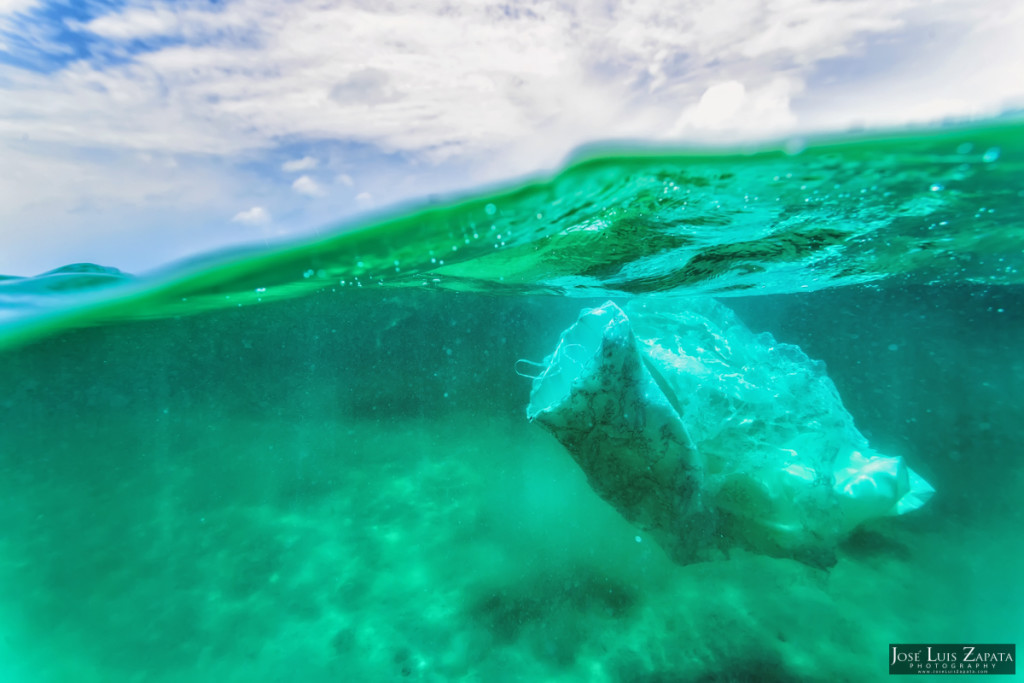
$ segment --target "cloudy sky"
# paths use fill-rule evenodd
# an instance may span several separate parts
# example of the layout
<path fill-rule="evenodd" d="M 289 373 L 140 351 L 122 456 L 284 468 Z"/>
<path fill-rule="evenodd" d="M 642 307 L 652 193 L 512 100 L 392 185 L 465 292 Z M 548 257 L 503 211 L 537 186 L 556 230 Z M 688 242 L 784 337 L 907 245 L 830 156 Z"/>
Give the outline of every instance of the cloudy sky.
<path fill-rule="evenodd" d="M 492 2 L 469 0 L 218 0 L 126 2 L 115 0 L 0 0 L 0 273 L 31 274 L 71 262 L 92 261 L 137 272 L 214 247 L 304 235 L 357 214 L 382 210 L 394 204 L 507 180 L 557 166 L 579 143 L 624 138 L 682 143 L 787 137 L 805 131 L 897 126 L 992 115 L 1024 106 L 1024 3 L 1019 0 L 683 0 Z"/>

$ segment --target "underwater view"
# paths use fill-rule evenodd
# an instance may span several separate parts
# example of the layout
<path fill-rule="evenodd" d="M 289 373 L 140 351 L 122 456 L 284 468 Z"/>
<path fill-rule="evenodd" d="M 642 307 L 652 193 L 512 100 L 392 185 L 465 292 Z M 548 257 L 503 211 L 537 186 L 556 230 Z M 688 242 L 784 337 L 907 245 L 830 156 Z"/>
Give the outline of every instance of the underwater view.
<path fill-rule="evenodd" d="M 11 273 L 0 279 L 0 681 L 122 681 L 587 681 L 620 683 L 888 680 L 890 643 L 1016 643 L 1024 641 L 1024 459 L 1024 124 L 1000 121 L 912 132 L 810 139 L 750 149 L 609 148 L 585 150 L 554 175 L 352 221 L 304 240 L 216 252 L 136 276 L 106 264 L 74 264 L 43 274 Z"/>

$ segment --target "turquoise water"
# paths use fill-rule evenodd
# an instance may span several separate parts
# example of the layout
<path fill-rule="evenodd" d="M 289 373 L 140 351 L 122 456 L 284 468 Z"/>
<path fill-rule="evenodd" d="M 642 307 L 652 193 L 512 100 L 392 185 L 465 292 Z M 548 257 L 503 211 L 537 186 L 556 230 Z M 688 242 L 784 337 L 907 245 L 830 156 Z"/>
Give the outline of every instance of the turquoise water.
<path fill-rule="evenodd" d="M 1002 123 L 895 137 L 810 141 L 806 149 L 592 153 L 548 179 L 344 226 L 314 241 L 214 255 L 139 276 L 84 265 L 41 277 L 0 279 L 0 394 L 5 418 L 0 437 L 0 678 L 11 681 L 576 680 L 610 681 L 885 680 L 889 642 L 1019 642 L 1024 632 L 1022 525 L 1024 395 L 1021 185 L 1024 128 Z M 765 331 L 823 361 L 856 425 L 879 451 L 901 456 L 937 488 L 934 500 L 908 516 L 871 521 L 842 544 L 830 570 L 739 550 L 718 561 L 679 566 L 600 499 L 560 443 L 524 418 L 531 383 L 515 374 L 516 360 L 544 358 L 583 307 L 635 297 L 669 298 L 718 295 L 754 332 Z"/>

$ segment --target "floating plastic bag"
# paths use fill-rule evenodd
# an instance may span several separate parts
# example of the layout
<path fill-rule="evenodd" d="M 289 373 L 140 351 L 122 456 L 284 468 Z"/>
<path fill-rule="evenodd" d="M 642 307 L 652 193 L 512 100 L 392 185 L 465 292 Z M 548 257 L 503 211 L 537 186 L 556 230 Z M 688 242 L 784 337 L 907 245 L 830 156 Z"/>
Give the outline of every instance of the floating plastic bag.
<path fill-rule="evenodd" d="M 720 557 L 734 547 L 826 566 L 834 562 L 834 546 L 857 525 L 871 518 L 905 513 L 923 505 L 934 490 L 899 458 L 875 453 L 854 425 L 822 363 L 810 359 L 796 346 L 778 343 L 770 334 L 753 335 L 727 307 L 709 299 L 669 304 L 630 304 L 628 315 L 612 302 L 582 312 L 577 322 L 565 332 L 533 383 L 527 418 L 543 425 L 564 445 L 583 470 L 595 491 L 632 523 L 651 535 L 675 561 L 685 564 Z"/>

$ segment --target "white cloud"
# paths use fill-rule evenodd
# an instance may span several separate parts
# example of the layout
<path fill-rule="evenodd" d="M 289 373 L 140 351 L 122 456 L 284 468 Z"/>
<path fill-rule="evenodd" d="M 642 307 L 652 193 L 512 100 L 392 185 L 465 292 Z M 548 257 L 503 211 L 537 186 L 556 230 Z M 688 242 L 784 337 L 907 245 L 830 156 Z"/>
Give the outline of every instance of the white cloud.
<path fill-rule="evenodd" d="M 744 130 L 744 121 L 756 120 L 758 124 L 757 133 L 777 133 L 794 128 L 797 119 L 791 109 L 791 93 L 800 86 L 785 79 L 776 79 L 750 91 L 739 81 L 728 81 L 710 86 L 703 94 L 697 103 L 685 109 L 671 130 L 674 136 L 683 136 L 692 131 L 702 131 L 715 132 Z"/>
<path fill-rule="evenodd" d="M 759 0 L 657 2 L 647 0 L 609 7 L 591 3 L 526 2 L 504 12 L 498 6 L 467 4 L 454 9 L 441 0 L 393 5 L 282 3 L 270 0 L 240 0 L 208 10 L 162 2 L 115 11 L 79 26 L 81 30 L 121 43 L 161 36 L 179 39 L 115 67 L 77 61 L 53 76 L 22 74 L 14 79 L 0 109 L 0 134 L 26 133 L 38 139 L 72 143 L 86 131 L 96 144 L 182 152 L 226 154 L 273 146 L 280 138 L 353 140 L 430 159 L 480 158 L 510 150 L 523 141 L 549 151 L 540 164 L 553 162 L 578 142 L 604 137 L 665 137 L 669 132 L 696 137 L 706 128 L 725 130 L 720 121 L 702 114 L 685 115 L 714 84 L 733 80 L 747 88 L 744 108 L 771 111 L 768 117 L 736 115 L 727 128 L 745 135 L 776 131 L 782 123 L 800 124 L 802 111 L 781 92 L 762 92 L 765 83 L 782 82 L 795 94 L 823 60 L 861 54 L 869 37 L 905 30 L 914 10 L 929 23 L 942 20 L 925 0 L 790 0 L 766 3 Z"/>
<path fill-rule="evenodd" d="M 454 9 L 443 0 L 387 5 L 242 0 L 208 9 L 165 2 L 130 7 L 73 27 L 126 46 L 131 40 L 174 37 L 173 43 L 114 66 L 76 61 L 54 75 L 16 73 L 0 103 L 0 133 L 71 144 L 87 136 L 96 145 L 186 153 L 234 154 L 274 146 L 277 139 L 345 139 L 429 159 L 488 159 L 526 144 L 536 166 L 550 164 L 579 142 L 605 137 L 699 137 L 707 130 L 743 136 L 773 134 L 813 119 L 800 98 L 808 79 L 830 59 L 865 56 L 871 36 L 912 36 L 946 20 L 972 47 L 963 54 L 971 64 L 970 49 L 988 44 L 986 32 L 1000 33 L 1000 65 L 1021 64 L 1024 50 L 1013 37 L 1024 25 L 1013 0 L 996 0 L 971 13 L 971 0 L 944 0 L 938 13 L 932 0 L 727 0 L 640 1 L 621 5 L 532 1 L 503 10 L 499 6 L 466 4 Z M 1019 100 L 1024 89 L 1019 78 L 974 89 L 962 66 L 955 84 L 918 75 L 930 90 L 915 92 L 917 102 L 934 102 L 929 106 L 875 107 L 888 123 L 972 111 L 989 111 Z M 723 83 L 737 83 L 745 90 L 728 117 L 715 114 Z M 285 171 L 309 170 L 306 159 L 287 162 Z M 914 59 L 912 42 L 908 42 L 906 62 L 924 73 Z M 988 20 L 994 26 L 979 32 L 972 30 Z"/>
<path fill-rule="evenodd" d="M 337 182 L 348 187 L 354 187 L 354 180 L 350 175 L 346 174 L 341 174 L 336 177 L 336 182 Z"/>
<path fill-rule="evenodd" d="M 110 14 L 96 18 L 84 24 L 79 22 L 69 21 L 69 26 L 103 38 L 119 40 L 131 40 L 173 35 L 178 34 L 187 18 L 170 7 L 164 6 L 156 6 L 149 9 L 129 7 L 119 14 Z"/>
<path fill-rule="evenodd" d="M 324 191 L 316 181 L 307 175 L 303 175 L 296 179 L 292 184 L 292 188 L 297 192 L 304 195 L 313 197 L 323 195 Z"/>
<path fill-rule="evenodd" d="M 318 166 L 318 160 L 310 156 L 306 156 L 300 159 L 286 161 L 282 165 L 282 170 L 286 172 L 298 172 L 306 170 L 310 170 Z"/>
<path fill-rule="evenodd" d="M 737 81 L 728 81 L 713 85 L 704 92 L 698 103 L 685 110 L 680 120 L 683 128 L 687 125 L 699 128 L 711 128 L 715 129 L 731 126 L 739 113 L 747 96 L 745 86 Z"/>
<path fill-rule="evenodd" d="M 270 214 L 263 206 L 255 206 L 249 209 L 239 212 L 232 218 L 232 222 L 238 222 L 251 225 L 263 225 L 269 223 L 272 219 Z"/>
<path fill-rule="evenodd" d="M 39 0 L 0 0 L 0 15 L 6 15 L 25 12 L 39 4 Z"/>
<path fill-rule="evenodd" d="M 920 124 L 952 118 L 976 118 L 993 115 L 1010 108 L 1024 108 L 1024 80 L 1021 76 L 1024 55 L 1024 2 L 965 3 L 954 0 L 939 0 L 918 31 L 927 36 L 914 45 L 914 52 L 905 59 L 888 63 L 884 69 L 852 87 L 837 83 L 805 93 L 804 98 L 813 101 L 800 122 L 813 127 L 880 126 Z"/>
<path fill-rule="evenodd" d="M 23 14 L 40 5 L 40 0 L 0 0 L 0 52 L 9 52 L 12 48 L 4 41 L 4 35 L 18 35 L 24 33 L 23 28 L 15 20 L 16 15 Z M 20 37 L 24 38 L 23 34 Z"/>

